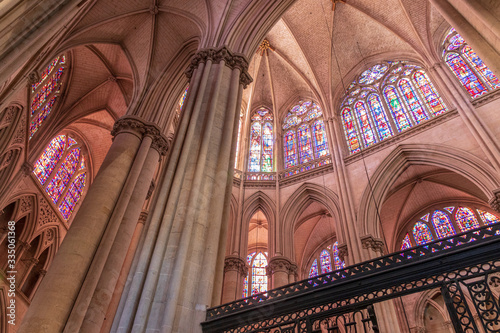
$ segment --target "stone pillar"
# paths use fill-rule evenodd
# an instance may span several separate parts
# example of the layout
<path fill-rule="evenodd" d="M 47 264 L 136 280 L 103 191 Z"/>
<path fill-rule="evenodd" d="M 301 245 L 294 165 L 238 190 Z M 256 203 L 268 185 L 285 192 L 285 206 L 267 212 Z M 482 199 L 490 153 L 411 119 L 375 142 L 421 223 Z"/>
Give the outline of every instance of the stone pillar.
<path fill-rule="evenodd" d="M 447 0 L 431 0 L 430 2 L 435 6 L 440 13 L 458 32 L 486 64 L 497 76 L 500 76 L 500 48 L 493 47 L 473 25 Z"/>
<path fill-rule="evenodd" d="M 95 179 L 82 203 L 62 244 L 38 290 L 21 324 L 18 332 L 23 333 L 39 332 L 42 327 L 47 332 L 62 332 L 68 320 L 83 285 L 87 278 L 91 278 L 89 269 L 101 243 L 107 239 L 104 235 L 128 177 L 141 142 L 143 131 L 143 125 L 139 121 L 119 119 L 113 128 L 114 140 Z M 47 306 L 47 304 L 57 304 L 57 306 Z"/>
<path fill-rule="evenodd" d="M 244 278 L 248 276 L 248 266 L 244 260 L 238 256 L 232 255 L 225 258 L 224 264 L 224 278 L 221 304 L 231 302 L 242 297 L 242 287 Z"/>
<path fill-rule="evenodd" d="M 289 284 L 289 276 L 296 273 L 297 267 L 292 261 L 285 257 L 281 256 L 277 256 L 270 259 L 268 265 L 266 269 L 267 275 L 271 277 L 272 283 L 272 289 L 280 287 Z"/>
<path fill-rule="evenodd" d="M 130 198 L 127 205 L 104 267 L 87 310 L 83 323 L 78 331 L 91 333 L 99 331 L 105 319 L 105 315 L 111 301 L 124 262 L 134 234 L 135 229 L 150 187 L 160 156 L 165 155 L 167 151 L 167 141 L 161 134 L 160 130 L 152 125 L 147 125 L 141 147 L 138 154 L 139 155 L 144 147 L 147 153 L 143 165 Z M 74 332 L 76 327 L 72 327 L 67 333 Z"/>
<path fill-rule="evenodd" d="M 232 53 L 224 47 L 219 49 L 203 49 L 195 55 L 187 72 L 190 82 L 190 88 L 184 106 L 184 113 L 179 126 L 156 202 L 142 248 L 137 249 L 138 264 L 131 273 L 131 282 L 126 295 L 120 302 L 120 308 L 112 328 L 112 332 L 142 332 L 146 331 L 177 332 L 201 332 L 200 322 L 204 320 L 206 307 L 211 305 L 216 267 L 223 271 L 224 253 L 219 246 L 226 227 L 224 221 L 231 194 L 237 127 L 243 87 L 251 81 L 247 72 L 248 62 L 243 56 Z"/>
<path fill-rule="evenodd" d="M 397 333 L 401 331 L 399 323 L 395 305 L 393 300 L 386 301 L 374 304 L 374 309 L 376 313 L 377 319 L 379 326 L 381 332 L 386 332 Z M 371 235 L 366 235 L 361 237 L 362 246 L 368 258 L 373 259 L 382 256 L 384 251 L 385 245 L 382 239 L 375 238 Z"/>

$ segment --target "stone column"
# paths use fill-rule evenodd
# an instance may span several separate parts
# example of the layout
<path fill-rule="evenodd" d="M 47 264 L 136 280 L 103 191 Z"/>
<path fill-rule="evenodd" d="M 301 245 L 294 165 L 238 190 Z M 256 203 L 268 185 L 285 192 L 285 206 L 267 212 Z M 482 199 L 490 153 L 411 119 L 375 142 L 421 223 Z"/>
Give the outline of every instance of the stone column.
<path fill-rule="evenodd" d="M 248 62 L 243 56 L 232 53 L 224 47 L 219 49 L 205 49 L 198 52 L 193 59 L 186 75 L 191 78 L 189 91 L 184 108 L 184 113 L 179 126 L 152 215 L 144 244 L 135 255 L 139 257 L 126 297 L 120 301 L 120 312 L 115 317 L 112 332 L 142 332 L 146 331 L 177 332 L 201 332 L 200 322 L 204 320 L 206 306 L 211 306 L 216 266 L 222 272 L 224 253 L 219 246 L 226 227 L 224 220 L 230 200 L 234 165 L 235 143 L 234 136 L 238 126 L 239 110 L 243 89 L 251 80 L 247 72 Z"/>
<path fill-rule="evenodd" d="M 289 284 L 289 278 L 290 274 L 295 274 L 297 267 L 292 261 L 285 257 L 281 256 L 277 256 L 270 259 L 268 265 L 266 269 L 267 275 L 272 278 L 272 289 L 280 287 Z"/>
<path fill-rule="evenodd" d="M 86 313 L 83 323 L 78 331 L 91 333 L 99 331 L 105 319 L 105 315 L 111 301 L 124 262 L 133 237 L 136 226 L 152 180 L 158 164 L 160 156 L 165 155 L 167 151 L 167 141 L 161 134 L 160 130 L 152 125 L 145 126 L 145 133 L 141 147 L 147 147 L 147 153 L 139 175 L 123 216 L 105 264 Z M 68 333 L 75 331 L 75 327 L 73 327 Z"/>
<path fill-rule="evenodd" d="M 387 332 L 396 333 L 400 332 L 400 327 L 395 306 L 393 300 L 386 301 L 374 304 L 374 309 L 376 313 L 379 326 L 381 332 Z M 382 256 L 384 251 L 385 245 L 382 239 L 375 238 L 371 235 L 366 235 L 361 237 L 362 246 L 368 258 L 373 259 Z"/>
<path fill-rule="evenodd" d="M 245 261 L 245 260 L 238 256 L 233 255 L 226 257 L 224 263 L 224 278 L 222 296 L 222 304 L 234 301 L 235 300 L 241 298 L 242 294 L 242 287 L 244 279 L 248 274 L 248 266 Z"/>
<path fill-rule="evenodd" d="M 62 244 L 38 290 L 21 324 L 18 332 L 23 333 L 39 332 L 41 327 L 47 332 L 62 332 L 84 283 L 88 277 L 89 269 L 101 242 L 104 241 L 104 234 L 127 179 L 141 142 L 143 125 L 138 121 L 120 119 L 115 124 L 113 132 L 114 140 L 95 179 L 82 203 Z M 58 306 L 46 306 L 51 303 Z"/>
<path fill-rule="evenodd" d="M 497 76 L 500 76 L 500 48 L 493 47 L 473 25 L 447 0 L 429 0 L 437 9 L 440 13 L 458 32 L 486 64 Z"/>

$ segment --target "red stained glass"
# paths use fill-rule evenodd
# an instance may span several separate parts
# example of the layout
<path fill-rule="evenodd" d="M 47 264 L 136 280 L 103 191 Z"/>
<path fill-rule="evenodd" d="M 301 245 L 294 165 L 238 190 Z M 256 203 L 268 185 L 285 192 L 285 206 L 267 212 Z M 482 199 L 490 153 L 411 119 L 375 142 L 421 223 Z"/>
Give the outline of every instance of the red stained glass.
<path fill-rule="evenodd" d="M 349 151 L 351 153 L 355 153 L 361 151 L 358 134 L 356 129 L 354 123 L 351 111 L 352 110 L 348 108 L 344 108 L 342 112 L 342 117 L 344 128 L 345 134 L 347 139 Z"/>
<path fill-rule="evenodd" d="M 425 101 L 429 109 L 433 115 L 438 115 L 446 111 L 447 111 L 446 107 L 430 81 L 427 76 L 423 71 L 416 71 L 413 75 L 413 79 L 420 91 L 424 97 L 424 101 Z"/>
<path fill-rule="evenodd" d="M 402 95 L 411 114 L 416 124 L 419 124 L 421 121 L 429 119 L 425 111 L 421 101 L 412 85 L 410 81 L 406 79 L 399 80 L 398 86 Z"/>
<path fill-rule="evenodd" d="M 455 219 L 461 230 L 461 232 L 465 232 L 469 230 L 479 228 L 480 226 L 478 221 L 474 213 L 470 208 L 464 207 L 458 207 L 458 208 L 455 214 Z"/>
<path fill-rule="evenodd" d="M 414 225 L 413 230 L 413 235 L 417 245 L 422 245 L 433 241 L 433 237 L 430 228 L 424 223 L 419 221 Z"/>
<path fill-rule="evenodd" d="M 325 273 L 330 272 L 332 271 L 331 260 L 329 252 L 327 250 L 323 250 L 320 255 L 320 262 L 321 270 L 321 274 Z"/>
<path fill-rule="evenodd" d="M 299 127 L 297 131 L 299 146 L 299 151 L 300 163 L 306 163 L 314 159 L 313 154 L 312 147 L 311 132 L 309 126 L 306 124 L 304 124 Z"/>
<path fill-rule="evenodd" d="M 65 149 L 66 141 L 66 135 L 59 135 L 52 140 L 39 158 L 35 163 L 33 172 L 41 184 L 44 185 L 46 181 L 54 169 L 56 165 L 61 158 Z"/>
<path fill-rule="evenodd" d="M 452 236 L 456 233 L 450 218 L 445 212 L 438 210 L 436 210 L 433 214 L 432 218 L 432 222 L 437 235 L 438 239 L 444 238 Z"/>
<path fill-rule="evenodd" d="M 57 203 L 59 199 L 66 187 L 70 181 L 74 173 L 77 169 L 79 165 L 80 152 L 80 148 L 76 148 L 71 150 L 63 162 L 60 166 L 56 174 L 46 188 L 46 191 L 54 203 Z"/>
<path fill-rule="evenodd" d="M 309 273 L 309 278 L 314 278 L 312 277 L 318 276 L 318 263 L 316 258 L 311 266 Z"/>
<path fill-rule="evenodd" d="M 412 247 L 412 246 L 409 234 L 407 233 L 404 238 L 402 242 L 401 249 L 402 250 L 408 249 Z"/>

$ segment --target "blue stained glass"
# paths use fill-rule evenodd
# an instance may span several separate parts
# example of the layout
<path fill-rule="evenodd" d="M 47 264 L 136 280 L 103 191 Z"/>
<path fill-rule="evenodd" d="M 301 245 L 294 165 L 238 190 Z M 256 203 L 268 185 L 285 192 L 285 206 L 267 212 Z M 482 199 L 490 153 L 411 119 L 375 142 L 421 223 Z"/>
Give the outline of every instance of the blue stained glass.
<path fill-rule="evenodd" d="M 252 282 L 251 293 L 252 295 L 260 293 L 267 291 L 267 277 L 266 273 L 267 261 L 266 257 L 260 251 L 255 257 L 253 261 L 252 270 L 252 279 L 251 284 Z"/>
<path fill-rule="evenodd" d="M 480 58 L 469 46 L 465 46 L 462 51 L 465 57 L 481 76 L 483 80 L 487 83 L 490 88 L 495 89 L 500 87 L 500 82 L 496 76 L 493 73 L 484 63 Z"/>
<path fill-rule="evenodd" d="M 326 136 L 325 126 L 322 120 L 316 120 L 312 125 L 312 130 L 314 149 L 315 157 L 318 158 L 329 155 L 329 151 Z"/>
<path fill-rule="evenodd" d="M 481 210 L 478 209 L 478 212 L 481 218 L 486 225 L 492 224 L 500 222 L 500 220 L 498 217 L 491 213 Z"/>
<path fill-rule="evenodd" d="M 465 232 L 470 230 L 473 229 L 479 228 L 479 224 L 477 219 L 473 211 L 470 209 L 466 207 L 459 207 L 456 212 L 455 215 L 455 219 L 461 230 L 461 232 Z"/>
<path fill-rule="evenodd" d="M 312 277 L 318 276 L 318 265 L 317 260 L 316 258 L 311 266 L 309 273 L 309 278 L 314 278 Z"/>
<path fill-rule="evenodd" d="M 409 234 L 407 233 L 402 242 L 402 244 L 400 250 L 403 250 L 411 248 L 412 246 Z"/>
<path fill-rule="evenodd" d="M 446 55 L 445 60 L 447 64 L 460 81 L 472 98 L 478 97 L 484 94 L 488 91 L 484 84 L 480 82 L 478 77 L 457 53 L 450 53 Z"/>
<path fill-rule="evenodd" d="M 433 237 L 430 228 L 424 223 L 419 221 L 414 225 L 413 230 L 413 235 L 417 245 L 422 245 L 433 241 Z"/>
<path fill-rule="evenodd" d="M 263 128 L 263 142 L 262 165 L 262 172 L 273 172 L 273 124 L 266 122 Z"/>
<path fill-rule="evenodd" d="M 41 184 L 44 185 L 46 181 L 54 169 L 56 165 L 61 158 L 65 149 L 66 141 L 66 135 L 59 135 L 51 140 L 49 144 L 42 154 L 36 162 L 34 166 L 33 172 Z"/>
<path fill-rule="evenodd" d="M 287 131 L 284 137 L 284 146 L 285 164 L 285 168 L 289 168 L 295 166 L 297 163 L 297 147 L 295 131 L 294 130 L 291 130 Z"/>
<path fill-rule="evenodd" d="M 332 251 L 335 265 L 335 269 L 337 270 L 345 268 L 345 262 L 340 259 L 339 254 L 338 245 L 338 241 L 337 241 L 333 244 L 333 248 Z"/>
<path fill-rule="evenodd" d="M 390 137 L 393 135 L 392 131 L 388 122 L 379 97 L 377 94 L 371 94 L 367 100 L 368 105 L 374 119 L 375 123 L 375 127 L 378 131 L 380 140 Z"/>
<path fill-rule="evenodd" d="M 321 265 L 320 263 L 321 269 L 321 274 L 327 273 L 332 271 L 331 260 L 329 252 L 327 250 L 323 250 L 320 255 L 320 259 Z"/>
<path fill-rule="evenodd" d="M 311 132 L 309 126 L 306 124 L 302 124 L 298 129 L 297 133 L 299 145 L 299 151 L 300 163 L 306 163 L 314 159 L 313 154 L 312 147 Z"/>
<path fill-rule="evenodd" d="M 389 86 L 384 89 L 384 96 L 388 105 L 391 110 L 391 113 L 394 120 L 397 128 L 399 132 L 406 130 L 412 126 L 410 121 L 400 101 L 400 99 L 396 90 L 393 86 Z"/>
<path fill-rule="evenodd" d="M 46 190 L 47 193 L 56 204 L 77 169 L 79 165 L 81 152 L 80 148 L 73 148 L 68 154 L 63 162 L 60 166 L 56 174 L 49 184 L 47 185 Z"/>
<path fill-rule="evenodd" d="M 351 110 L 350 108 L 344 108 L 342 112 L 342 116 L 345 134 L 346 136 L 350 153 L 354 153 L 359 152 L 361 148 L 357 131 L 354 122 Z"/>
<path fill-rule="evenodd" d="M 445 213 L 439 210 L 436 210 L 433 214 L 432 218 L 432 222 L 438 238 L 439 239 L 455 235 L 455 231 L 448 214 Z"/>
<path fill-rule="evenodd" d="M 365 146 L 368 147 L 377 142 L 376 141 L 369 119 L 368 114 L 364 103 L 363 101 L 356 102 L 354 107 L 356 114 L 359 126 L 361 129 L 361 133 L 364 140 Z"/>
<path fill-rule="evenodd" d="M 419 124 L 421 121 L 429 119 L 418 96 L 410 81 L 406 79 L 399 80 L 398 86 L 402 95 L 406 102 L 406 104 L 411 112 L 411 113 L 416 124 Z"/>
<path fill-rule="evenodd" d="M 251 126 L 250 149 L 249 168 L 248 172 L 260 172 L 261 149 L 262 133 L 262 128 L 260 122 L 254 122 Z"/>
<path fill-rule="evenodd" d="M 70 217 L 75 207 L 82 195 L 86 180 L 86 174 L 82 173 L 76 177 L 73 181 L 69 187 L 67 192 L 59 206 L 59 210 L 64 218 L 67 219 Z"/>

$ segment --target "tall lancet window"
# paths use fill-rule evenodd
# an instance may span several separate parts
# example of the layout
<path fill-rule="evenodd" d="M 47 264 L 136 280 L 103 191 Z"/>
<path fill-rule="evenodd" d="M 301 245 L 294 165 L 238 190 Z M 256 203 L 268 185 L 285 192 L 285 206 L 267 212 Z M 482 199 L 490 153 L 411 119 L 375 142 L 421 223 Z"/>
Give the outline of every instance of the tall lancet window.
<path fill-rule="evenodd" d="M 416 65 L 401 61 L 388 61 L 376 65 L 362 72 L 349 86 L 342 101 L 340 111 L 349 153 L 356 153 L 377 143 L 387 139 L 446 111 L 446 106 L 423 69 Z"/>
<path fill-rule="evenodd" d="M 284 118 L 283 127 L 284 163 L 285 169 L 321 158 L 330 154 L 328 146 L 327 137 L 320 106 L 311 101 L 300 101 L 297 105 L 293 106 Z"/>
<path fill-rule="evenodd" d="M 74 138 L 66 134 L 61 134 L 52 139 L 39 158 L 35 163 L 33 173 L 39 183 L 44 189 L 46 194 L 50 200 L 58 209 L 64 219 L 68 220 L 83 194 L 87 180 L 87 164 L 82 145 L 77 142 Z"/>
<path fill-rule="evenodd" d="M 250 267 L 249 274 L 244 280 L 243 293 L 243 298 L 260 293 L 268 291 L 268 278 L 266 272 L 266 268 L 268 263 L 267 252 L 251 252 L 247 257 L 247 262 Z M 249 287 L 250 289 L 250 295 L 249 292 Z"/>
<path fill-rule="evenodd" d="M 63 75 L 65 74 L 66 58 L 65 54 L 53 59 L 52 62 L 43 70 L 39 81 L 31 85 L 29 92 L 31 102 L 30 107 L 30 121 L 29 138 L 31 139 L 42 125 L 45 120 L 51 112 L 58 99 L 62 89 L 63 83 Z"/>
<path fill-rule="evenodd" d="M 273 172 L 273 146 L 274 142 L 273 117 L 271 111 L 265 108 L 259 108 L 253 115 L 251 119 L 250 134 L 250 146 L 248 172 Z"/>
<path fill-rule="evenodd" d="M 473 99 L 500 87 L 500 81 L 466 42 L 456 31 L 454 28 L 451 28 L 443 42 L 443 50 L 442 55 L 445 62 L 455 75 L 465 89 Z"/>

